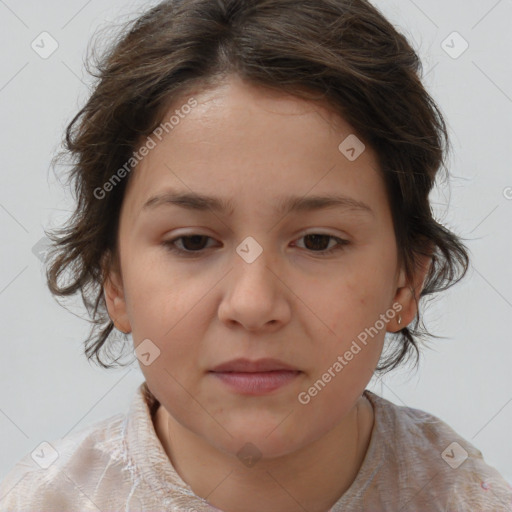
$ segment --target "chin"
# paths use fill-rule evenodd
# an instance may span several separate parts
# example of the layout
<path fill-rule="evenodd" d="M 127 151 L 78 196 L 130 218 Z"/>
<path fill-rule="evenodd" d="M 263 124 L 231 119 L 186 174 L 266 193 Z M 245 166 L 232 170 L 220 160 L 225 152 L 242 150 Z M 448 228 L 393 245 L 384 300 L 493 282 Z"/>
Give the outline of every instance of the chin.
<path fill-rule="evenodd" d="M 241 460 L 246 456 L 248 457 L 270 459 L 286 456 L 299 450 L 315 440 L 315 436 L 307 433 L 303 431 L 299 432 L 295 424 L 290 422 L 287 429 L 282 424 L 276 427 L 276 423 L 270 421 L 266 424 L 261 422 L 257 429 L 254 425 L 241 425 L 237 426 L 225 424 L 225 428 L 231 435 L 215 439 L 207 438 L 209 443 L 215 445 L 223 451 L 236 456 Z"/>

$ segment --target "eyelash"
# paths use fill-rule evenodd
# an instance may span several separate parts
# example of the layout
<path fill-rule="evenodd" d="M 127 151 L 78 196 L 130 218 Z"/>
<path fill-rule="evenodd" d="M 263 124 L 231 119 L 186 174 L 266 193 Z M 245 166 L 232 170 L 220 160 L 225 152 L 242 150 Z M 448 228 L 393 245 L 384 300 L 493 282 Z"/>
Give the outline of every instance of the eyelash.
<path fill-rule="evenodd" d="M 209 236 L 198 234 L 192 234 L 188 235 L 183 235 L 162 243 L 169 252 L 178 254 L 180 256 L 192 258 L 196 255 L 200 255 L 205 249 L 194 251 L 186 250 L 176 247 L 175 242 L 179 240 L 196 236 L 206 237 L 207 239 L 213 239 Z M 348 241 L 335 236 L 323 233 L 308 233 L 299 238 L 315 235 L 325 236 L 330 238 L 336 240 L 337 244 L 331 248 L 321 251 L 315 251 L 304 249 L 307 251 L 321 257 L 326 257 L 337 251 L 342 250 L 350 243 Z"/>

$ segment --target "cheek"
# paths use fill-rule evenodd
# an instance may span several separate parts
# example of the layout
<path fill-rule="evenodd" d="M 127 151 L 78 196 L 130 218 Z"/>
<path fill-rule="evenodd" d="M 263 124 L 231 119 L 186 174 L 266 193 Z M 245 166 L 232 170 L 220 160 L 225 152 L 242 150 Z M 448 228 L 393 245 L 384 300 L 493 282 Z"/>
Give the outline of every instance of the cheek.
<path fill-rule="evenodd" d="M 153 349 L 159 354 L 154 364 L 142 368 L 144 373 L 158 373 L 161 379 L 169 379 L 171 374 L 181 383 L 193 376 L 202 349 L 200 340 L 204 339 L 203 334 L 207 328 L 209 313 L 203 309 L 208 305 L 204 298 L 204 290 L 200 284 L 191 279 L 184 286 L 183 277 L 179 281 L 175 280 L 170 284 L 164 279 L 155 281 L 142 274 L 133 274 L 127 290 L 127 306 L 131 324 L 134 343 L 136 347 L 145 340 L 150 340 L 157 348 Z"/>
<path fill-rule="evenodd" d="M 333 425 L 351 409 L 372 378 L 383 348 L 385 329 L 380 323 L 376 329 L 375 324 L 386 310 L 388 294 L 376 289 L 372 280 L 366 280 L 365 275 L 353 273 L 350 277 L 333 282 L 323 288 L 323 293 L 310 294 L 311 304 L 317 305 L 315 310 L 322 319 L 316 332 L 317 348 L 314 352 L 314 361 L 311 374 L 301 389 L 301 396 L 297 398 L 299 408 L 310 417 L 323 417 L 323 425 Z M 328 331 L 324 325 L 330 326 Z"/>
<path fill-rule="evenodd" d="M 161 337 L 178 323 L 179 319 L 185 316 L 200 301 L 204 288 L 198 280 L 172 265 L 170 259 L 166 254 L 165 248 L 156 246 L 149 249 L 127 251 L 123 273 L 128 313 L 134 330 L 138 330 L 140 335 L 148 336 L 149 333 Z"/>
<path fill-rule="evenodd" d="M 321 286 L 307 291 L 308 302 L 325 325 L 329 327 L 331 336 L 343 339 L 349 336 L 357 335 L 358 331 L 374 324 L 381 314 L 389 307 L 392 296 L 389 277 L 383 273 L 373 272 L 366 268 L 362 271 L 347 269 L 336 278 L 331 278 Z"/>
<path fill-rule="evenodd" d="M 392 266 L 383 259 L 379 266 L 361 256 L 358 261 L 346 266 L 334 277 L 324 280 L 322 286 L 312 287 L 303 291 L 307 304 L 315 316 L 316 332 L 313 338 L 322 342 L 322 351 L 317 354 L 319 364 L 318 371 L 331 366 L 336 360 L 337 356 L 351 350 L 354 354 L 349 366 L 358 368 L 359 374 L 368 374 L 370 379 L 374 368 L 377 364 L 382 348 L 387 324 L 391 318 L 383 322 L 380 316 L 388 311 L 392 298 Z"/>

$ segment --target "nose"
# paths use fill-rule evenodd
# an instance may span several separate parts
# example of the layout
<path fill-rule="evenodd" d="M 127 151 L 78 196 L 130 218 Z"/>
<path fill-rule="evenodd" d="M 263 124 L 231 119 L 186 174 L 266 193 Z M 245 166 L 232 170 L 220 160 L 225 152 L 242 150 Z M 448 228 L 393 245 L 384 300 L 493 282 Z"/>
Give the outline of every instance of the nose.
<path fill-rule="evenodd" d="M 289 322 L 291 315 L 290 297 L 294 295 L 286 285 L 283 278 L 283 267 L 278 260 L 279 256 L 271 255 L 271 251 L 263 250 L 252 262 L 250 258 L 245 258 L 236 252 L 233 256 L 233 268 L 223 281 L 223 294 L 218 313 L 219 319 L 231 327 L 238 324 L 248 331 L 270 330 L 278 328 Z"/>

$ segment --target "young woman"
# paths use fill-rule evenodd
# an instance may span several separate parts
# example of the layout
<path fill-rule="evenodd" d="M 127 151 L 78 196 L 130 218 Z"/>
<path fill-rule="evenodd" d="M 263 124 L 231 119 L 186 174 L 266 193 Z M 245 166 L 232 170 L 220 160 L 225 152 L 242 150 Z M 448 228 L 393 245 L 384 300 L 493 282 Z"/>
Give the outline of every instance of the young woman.
<path fill-rule="evenodd" d="M 176 0 L 162 2 L 135 21 L 106 53 L 98 68 L 99 80 L 89 100 L 67 128 L 67 150 L 75 159 L 72 173 L 78 198 L 75 214 L 57 236 L 48 275 L 50 290 L 61 297 L 81 292 L 94 322 L 85 353 L 107 368 L 105 357 L 116 330 L 130 335 L 145 378 L 128 411 L 48 444 L 43 466 L 28 455 L 14 467 L 1 486 L 1 510 L 41 510 L 285 512 L 386 511 L 512 511 L 512 490 L 495 469 L 486 464 L 479 450 L 433 414 L 394 404 L 365 389 L 374 372 L 389 371 L 416 353 L 422 335 L 419 299 L 456 283 L 466 272 L 469 257 L 458 237 L 433 219 L 428 197 L 449 145 L 443 116 L 420 82 L 420 60 L 407 41 L 370 3 L 363 0 Z M 65 270 L 71 273 L 66 283 L 57 283 Z"/>

